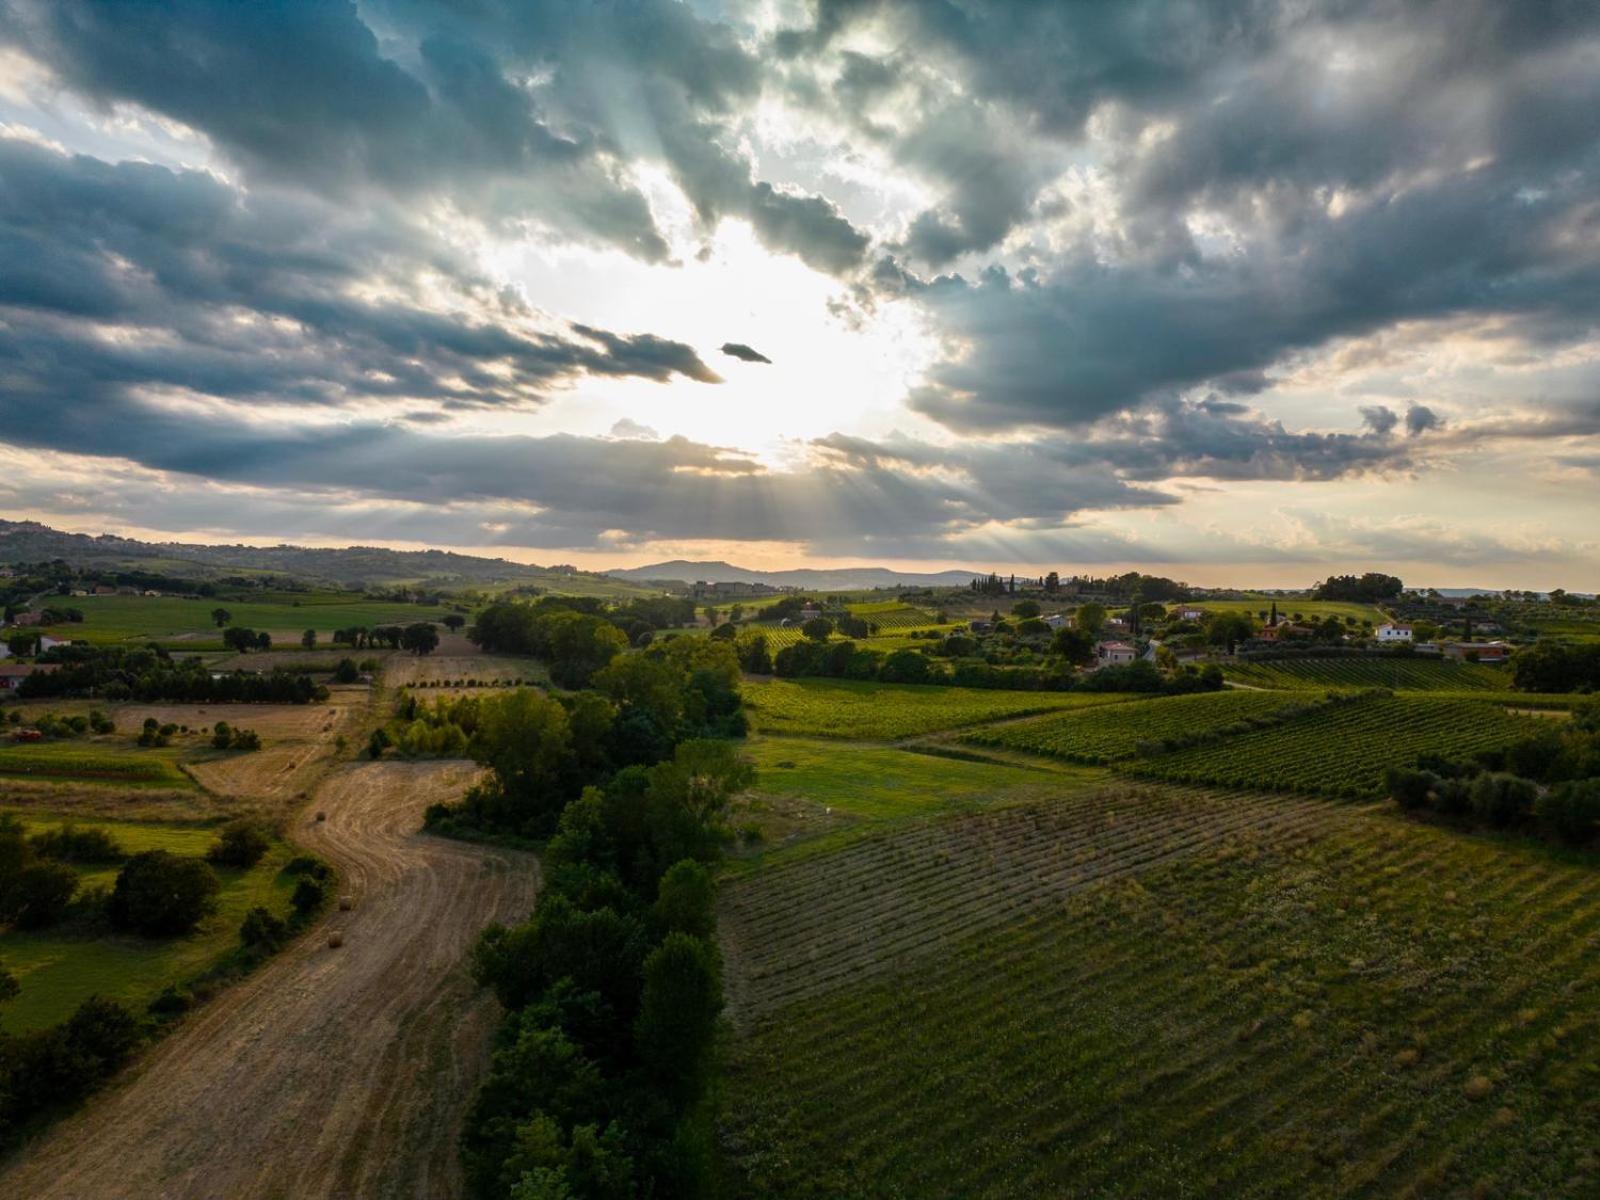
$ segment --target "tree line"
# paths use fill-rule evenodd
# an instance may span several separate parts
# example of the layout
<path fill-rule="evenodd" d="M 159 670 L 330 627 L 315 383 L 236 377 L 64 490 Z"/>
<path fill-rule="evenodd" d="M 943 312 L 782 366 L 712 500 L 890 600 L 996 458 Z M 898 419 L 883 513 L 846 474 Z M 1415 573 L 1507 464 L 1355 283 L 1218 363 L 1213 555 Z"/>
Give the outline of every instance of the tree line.
<path fill-rule="evenodd" d="M 213 672 L 197 660 L 175 661 L 156 649 L 57 647 L 48 656 L 59 665 L 55 671 L 30 673 L 17 690 L 24 699 L 88 696 L 114 701 L 121 700 L 221 703 L 281 703 L 302 704 L 327 700 L 328 690 L 303 673 L 276 669 L 266 673 Z"/>

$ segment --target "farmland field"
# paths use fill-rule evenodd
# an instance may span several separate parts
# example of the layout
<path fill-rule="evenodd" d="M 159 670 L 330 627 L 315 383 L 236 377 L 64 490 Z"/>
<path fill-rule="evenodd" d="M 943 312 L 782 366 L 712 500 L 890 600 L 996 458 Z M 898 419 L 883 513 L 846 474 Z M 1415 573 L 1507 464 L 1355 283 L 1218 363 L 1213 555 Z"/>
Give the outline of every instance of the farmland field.
<path fill-rule="evenodd" d="M 441 620 L 449 610 L 409 604 L 368 601 L 339 593 L 280 594 L 271 602 L 132 596 L 95 596 L 52 599 L 50 603 L 82 610 L 85 620 L 51 629 L 70 639 L 105 645 L 139 638 L 158 641 L 176 639 L 201 645 L 221 644 L 222 633 L 210 615 L 215 608 L 226 608 L 232 615 L 232 625 L 272 632 L 279 641 L 310 628 L 325 636 L 343 627 L 388 625 Z"/>
<path fill-rule="evenodd" d="M 1308 690 L 1389 688 L 1394 690 L 1467 692 L 1508 690 L 1511 685 L 1510 671 L 1484 665 L 1414 658 L 1365 659 L 1343 657 L 1241 661 L 1224 667 L 1226 679 L 1251 686 L 1272 689 Z"/>
<path fill-rule="evenodd" d="M 746 684 L 743 690 L 754 728 L 766 732 L 866 739 L 890 739 L 908 737 L 1014 716 L 1128 701 L 1130 696 L 1108 693 L 1017 692 L 814 679 L 797 681 L 781 680 Z"/>
<path fill-rule="evenodd" d="M 1600 1047 L 1600 871 L 1539 846 L 1412 823 L 1390 812 L 1318 801 L 1154 789 L 952 820 L 866 841 L 825 859 L 740 880 L 725 894 L 722 922 L 736 1029 L 722 1139 L 736 1169 L 735 1195 L 753 1197 L 898 1196 L 1583 1197 L 1600 1192 L 1600 1121 L 1592 1078 Z"/>
<path fill-rule="evenodd" d="M 1281 618 L 1289 618 L 1296 614 L 1309 621 L 1318 621 L 1330 616 L 1353 618 L 1358 622 L 1371 621 L 1375 626 L 1384 622 L 1387 618 L 1380 607 L 1363 603 L 1340 601 L 1323 601 L 1289 597 L 1262 596 L 1258 598 L 1215 600 L 1203 598 L 1187 603 L 1191 606 L 1211 612 L 1243 612 L 1253 616 L 1260 613 L 1270 613 L 1274 601 Z"/>
<path fill-rule="evenodd" d="M 119 739 L 120 744 L 107 744 L 103 739 L 26 744 L 0 742 L 0 776 L 37 780 L 87 782 L 136 787 L 189 788 L 193 783 L 177 766 L 179 751 L 174 748 L 144 748 L 131 745 L 127 739 Z"/>
<path fill-rule="evenodd" d="M 88 996 L 96 993 L 124 1002 L 139 1012 L 165 986 L 195 977 L 238 944 L 238 925 L 250 908 L 263 905 L 279 913 L 286 911 L 295 880 L 280 873 L 291 852 L 285 844 L 276 841 L 265 859 L 251 870 L 217 869 L 223 884 L 217 911 L 190 937 L 151 940 L 133 936 L 107 935 L 89 937 L 45 931 L 0 933 L 0 955 L 21 986 L 19 997 L 0 1006 L 0 1027 L 16 1031 L 47 1026 L 66 1018 Z M 161 848 L 185 855 L 202 855 L 216 837 L 214 825 L 115 821 L 72 816 L 78 828 L 101 828 L 112 834 L 128 854 Z M 30 809 L 16 811 L 31 834 L 57 827 L 67 820 Z M 78 869 L 83 886 L 112 886 L 118 867 L 97 865 Z"/>
<path fill-rule="evenodd" d="M 972 744 L 1006 747 L 1089 764 L 1101 764 L 1133 756 L 1142 742 L 1206 735 L 1226 727 L 1314 700 L 1266 692 L 1225 691 L 1141 700 L 1110 708 L 1091 708 L 975 730 L 961 739 Z"/>
<path fill-rule="evenodd" d="M 1425 752 L 1457 757 L 1507 745 L 1531 731 L 1539 718 L 1512 715 L 1499 707 L 1466 699 L 1441 699 L 1425 696 L 1393 697 L 1374 696 L 1295 719 L 1283 725 L 1137 761 L 1125 768 L 1139 775 L 1175 781 L 1367 798 L 1379 794 L 1385 767 L 1410 766 Z"/>

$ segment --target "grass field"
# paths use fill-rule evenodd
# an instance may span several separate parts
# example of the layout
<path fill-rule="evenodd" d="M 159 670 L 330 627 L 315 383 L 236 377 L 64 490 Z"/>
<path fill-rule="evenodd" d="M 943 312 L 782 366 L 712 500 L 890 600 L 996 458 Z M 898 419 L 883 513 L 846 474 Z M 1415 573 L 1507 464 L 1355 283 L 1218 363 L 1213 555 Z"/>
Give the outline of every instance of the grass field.
<path fill-rule="evenodd" d="M 1394 690 L 1464 692 L 1469 691 L 1505 691 L 1511 687 L 1510 671 L 1480 664 L 1409 658 L 1371 659 L 1332 657 L 1328 658 L 1288 659 L 1231 663 L 1223 668 L 1227 680 L 1261 688 L 1315 690 L 1389 688 Z"/>
<path fill-rule="evenodd" d="M 132 639 L 159 641 L 178 639 L 202 645 L 221 644 L 221 633 L 209 614 L 220 606 L 232 614 L 232 625 L 294 636 L 309 628 L 325 636 L 343 627 L 406 624 L 422 621 L 441 621 L 448 610 L 409 604 L 370 602 L 339 593 L 279 594 L 267 602 L 132 596 L 94 596 L 51 600 L 58 605 L 82 610 L 85 620 L 53 629 L 69 639 L 107 645 Z"/>
<path fill-rule="evenodd" d="M 249 908 L 265 906 L 280 914 L 286 910 L 295 880 L 280 874 L 292 851 L 277 841 L 262 862 L 250 870 L 217 869 L 223 884 L 217 912 L 188 938 L 150 939 L 119 935 L 79 937 L 45 931 L 0 933 L 0 955 L 22 988 L 17 998 L 0 1006 L 0 1027 L 16 1031 L 45 1027 L 66 1018 L 84 1000 L 95 993 L 121 1001 L 138 1011 L 166 986 L 198 976 L 238 944 L 238 928 Z M 215 826 L 73 818 L 79 828 L 104 828 L 130 853 L 160 848 L 187 855 L 203 854 L 215 838 Z M 84 885 L 112 886 L 117 867 L 92 866 L 79 870 Z M 63 819 L 44 816 L 34 810 L 17 811 L 32 832 L 59 826 Z"/>
<path fill-rule="evenodd" d="M 137 787 L 190 788 L 194 784 L 178 767 L 179 749 L 175 747 L 143 748 L 129 744 L 129 740 L 118 738 L 118 744 L 109 744 L 101 739 L 22 744 L 0 741 L 0 776 L 34 780 L 85 782 Z"/>
<path fill-rule="evenodd" d="M 1131 698 L 1121 694 L 1018 692 L 815 679 L 745 684 L 742 691 L 754 728 L 764 732 L 864 739 L 894 739 L 941 731 L 1007 717 L 1121 702 Z"/>
<path fill-rule="evenodd" d="M 1097 707 L 975 730 L 962 738 L 968 743 L 1006 747 L 1087 764 L 1102 764 L 1133 757 L 1142 742 L 1207 735 L 1232 725 L 1313 700 L 1276 693 L 1237 690 L 1141 700 L 1109 708 Z"/>
<path fill-rule="evenodd" d="M 1600 1115 L 1594 1080 L 1600 1053 L 1600 870 L 1542 847 L 1412 823 L 1388 811 L 1294 799 L 1155 789 L 942 822 L 862 842 L 826 859 L 741 880 L 725 893 L 722 921 L 736 1028 L 722 1137 L 741 1197 L 1588 1197 L 1600 1193 Z"/>
<path fill-rule="evenodd" d="M 1424 696 L 1374 697 L 1303 716 L 1278 727 L 1256 731 L 1130 763 L 1125 769 L 1142 776 L 1175 781 L 1354 797 L 1372 797 L 1380 793 L 1384 769 L 1391 766 L 1411 766 L 1424 752 L 1459 757 L 1504 746 L 1531 731 L 1540 718 L 1511 715 L 1499 707 L 1467 699 L 1443 699 Z"/>

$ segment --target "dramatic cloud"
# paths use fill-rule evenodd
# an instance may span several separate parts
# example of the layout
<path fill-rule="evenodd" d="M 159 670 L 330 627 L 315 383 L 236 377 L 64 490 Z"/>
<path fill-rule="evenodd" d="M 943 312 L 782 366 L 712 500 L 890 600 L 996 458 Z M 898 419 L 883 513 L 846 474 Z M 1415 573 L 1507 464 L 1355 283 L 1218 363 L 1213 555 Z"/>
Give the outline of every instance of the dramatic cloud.
<path fill-rule="evenodd" d="M 729 342 L 724 344 L 721 348 L 722 353 L 749 363 L 771 364 L 772 360 L 746 344 Z"/>

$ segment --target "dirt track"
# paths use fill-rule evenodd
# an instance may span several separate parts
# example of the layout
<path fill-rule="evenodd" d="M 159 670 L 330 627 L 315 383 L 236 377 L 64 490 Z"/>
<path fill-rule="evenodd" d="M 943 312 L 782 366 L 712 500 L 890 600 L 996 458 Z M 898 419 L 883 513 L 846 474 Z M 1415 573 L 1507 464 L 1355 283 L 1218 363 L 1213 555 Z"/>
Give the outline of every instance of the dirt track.
<path fill-rule="evenodd" d="M 323 781 L 294 836 L 340 868 L 343 892 L 357 901 L 252 976 L 194 1014 L 117 1086 L 48 1134 L 0 1179 L 0 1196 L 89 1200 L 106 1197 L 449 1197 L 459 1194 L 454 1135 L 484 1062 L 495 1013 L 492 999 L 475 989 L 461 964 L 467 945 L 488 920 L 520 918 L 531 910 L 539 880 L 532 857 L 415 834 L 426 805 L 459 793 L 476 772 L 469 764 L 380 762 L 345 767 Z M 326 948 L 328 930 L 342 931 L 344 947 Z"/>

